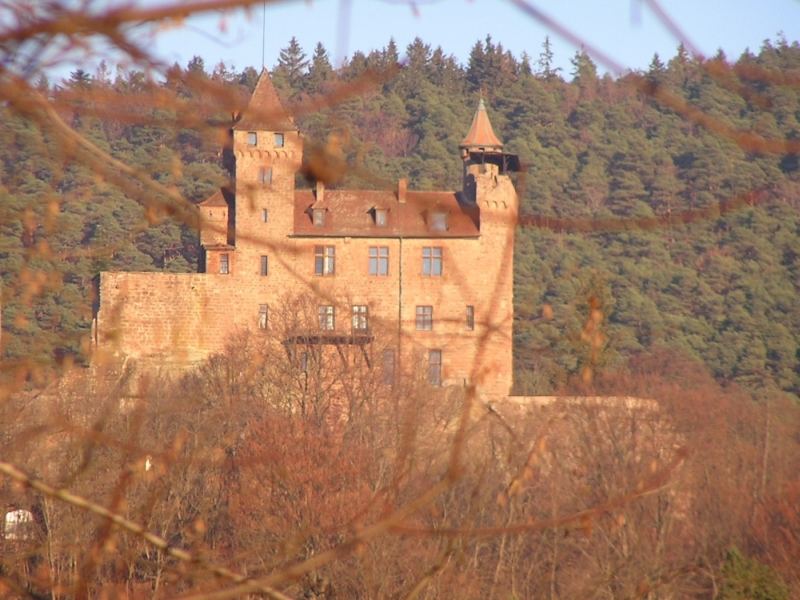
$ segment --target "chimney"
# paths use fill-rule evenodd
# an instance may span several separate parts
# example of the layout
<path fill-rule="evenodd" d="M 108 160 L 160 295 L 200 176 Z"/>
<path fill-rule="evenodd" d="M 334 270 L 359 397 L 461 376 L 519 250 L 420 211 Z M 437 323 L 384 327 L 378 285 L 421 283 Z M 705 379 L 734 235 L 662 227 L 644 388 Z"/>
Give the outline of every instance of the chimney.
<path fill-rule="evenodd" d="M 316 202 L 322 202 L 324 199 L 324 193 L 325 189 L 324 182 L 320 180 L 316 180 L 315 198 Z"/>
<path fill-rule="evenodd" d="M 407 185 L 408 183 L 406 178 L 401 178 L 398 182 L 398 188 L 397 193 L 398 201 L 401 203 L 405 203 L 407 194 Z"/>

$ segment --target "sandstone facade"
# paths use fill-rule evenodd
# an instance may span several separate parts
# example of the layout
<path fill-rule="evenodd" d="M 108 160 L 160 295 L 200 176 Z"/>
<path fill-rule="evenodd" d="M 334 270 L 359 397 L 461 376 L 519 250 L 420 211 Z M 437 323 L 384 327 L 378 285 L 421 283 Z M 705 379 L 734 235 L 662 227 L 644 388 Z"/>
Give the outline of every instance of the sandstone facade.
<path fill-rule="evenodd" d="M 134 273 L 101 273 L 94 339 L 99 350 L 155 363 L 192 364 L 222 350 L 234 331 L 285 331 L 277 321 L 299 297 L 316 304 L 315 320 L 296 334 L 321 345 L 370 344 L 379 336 L 397 370 L 425 369 L 432 384 L 475 385 L 488 396 L 506 396 L 512 383 L 513 256 L 518 200 L 509 174 L 519 167 L 515 156 L 504 153 L 481 102 L 460 152 L 464 162 L 464 188 L 457 192 L 424 192 L 408 190 L 403 179 L 393 191 L 328 190 L 320 180 L 312 191 L 295 189 L 295 180 L 303 158 L 303 139 L 281 104 L 265 71 L 244 114 L 233 126 L 229 157 L 233 178 L 231 188 L 224 188 L 201 204 L 203 260 L 198 274 Z"/>

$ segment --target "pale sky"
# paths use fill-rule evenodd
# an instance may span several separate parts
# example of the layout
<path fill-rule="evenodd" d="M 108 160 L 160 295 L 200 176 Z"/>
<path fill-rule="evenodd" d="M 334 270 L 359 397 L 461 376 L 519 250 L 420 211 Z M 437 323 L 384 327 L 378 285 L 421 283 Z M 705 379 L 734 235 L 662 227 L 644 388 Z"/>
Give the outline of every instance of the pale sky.
<path fill-rule="evenodd" d="M 506 0 L 308 0 L 292 2 L 269 2 L 266 11 L 265 63 L 268 68 L 275 64 L 279 51 L 294 35 L 309 55 L 318 41 L 324 43 L 334 61 L 357 50 L 367 52 L 384 46 L 393 36 L 401 50 L 417 35 L 433 46 L 439 45 L 465 63 L 472 44 L 488 35 L 518 56 L 526 52 L 536 61 L 546 34 L 551 36 L 557 64 L 568 76 L 575 45 L 519 8 L 519 3 L 531 5 L 624 68 L 645 69 L 657 51 L 664 60 L 674 55 L 679 40 L 663 25 L 645 0 L 552 0 L 514 3 Z M 748 47 L 756 52 L 766 38 L 774 41 L 780 31 L 790 43 L 800 40 L 800 2 L 793 0 L 659 0 L 664 9 L 701 53 L 711 56 L 721 47 L 733 61 Z M 262 11 L 261 7 L 226 16 L 210 15 L 189 20 L 184 27 L 159 33 L 154 48 L 162 61 L 184 65 L 196 54 L 202 56 L 209 69 L 221 60 L 239 70 L 245 66 L 261 67 L 262 48 Z"/>

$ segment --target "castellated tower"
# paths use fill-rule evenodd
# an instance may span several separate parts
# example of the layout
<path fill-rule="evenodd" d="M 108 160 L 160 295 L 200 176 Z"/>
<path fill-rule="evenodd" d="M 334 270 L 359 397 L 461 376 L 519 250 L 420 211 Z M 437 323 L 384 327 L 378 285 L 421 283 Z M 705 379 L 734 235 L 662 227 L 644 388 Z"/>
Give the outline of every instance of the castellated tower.
<path fill-rule="evenodd" d="M 218 273 L 219 260 L 215 253 L 228 253 L 229 273 L 236 279 L 250 279 L 263 275 L 264 267 L 272 276 L 271 281 L 274 286 L 283 270 L 280 260 L 269 261 L 270 256 L 276 258 L 287 245 L 287 234 L 293 230 L 295 177 L 302 161 L 303 141 L 291 117 L 282 105 L 268 73 L 264 71 L 258 81 L 247 108 L 232 127 L 232 146 L 234 189 L 228 200 L 231 214 L 227 237 L 230 245 L 225 248 L 213 249 L 204 241 L 215 236 L 216 223 L 206 218 L 200 235 L 206 256 L 205 272 Z M 206 204 L 213 201 L 213 197 L 199 205 L 204 209 Z M 267 257 L 267 265 L 262 265 L 262 256 Z"/>
<path fill-rule="evenodd" d="M 431 385 L 474 386 L 487 397 L 507 396 L 512 386 L 513 253 L 518 201 L 510 176 L 519 166 L 517 157 L 506 152 L 493 130 L 484 103 L 480 103 L 460 149 L 465 171 L 462 191 L 423 191 L 410 189 L 405 179 L 389 190 L 328 189 L 319 181 L 314 189 L 295 189 L 295 179 L 302 163 L 303 141 L 289 113 L 282 105 L 267 72 L 263 70 L 246 110 L 234 120 L 225 160 L 233 181 L 199 204 L 202 255 L 197 274 L 101 273 L 94 331 L 97 351 L 136 359 L 139 364 L 191 366 L 226 347 L 236 332 L 277 337 L 293 357 L 313 348 L 314 355 L 375 371 L 376 380 L 390 386 L 402 374 L 423 376 Z M 292 318 L 300 305 L 308 313 L 303 324 Z"/>
<path fill-rule="evenodd" d="M 488 333 L 476 356 L 476 364 L 482 364 L 484 385 L 498 389 L 510 384 L 510 375 L 513 368 L 512 342 L 513 334 L 513 264 L 515 231 L 518 220 L 519 201 L 509 173 L 520 171 L 518 156 L 504 152 L 502 143 L 494 132 L 482 97 L 469 130 L 460 146 L 463 163 L 463 193 L 467 200 L 476 204 L 480 214 L 480 277 L 488 295 L 487 326 Z"/>

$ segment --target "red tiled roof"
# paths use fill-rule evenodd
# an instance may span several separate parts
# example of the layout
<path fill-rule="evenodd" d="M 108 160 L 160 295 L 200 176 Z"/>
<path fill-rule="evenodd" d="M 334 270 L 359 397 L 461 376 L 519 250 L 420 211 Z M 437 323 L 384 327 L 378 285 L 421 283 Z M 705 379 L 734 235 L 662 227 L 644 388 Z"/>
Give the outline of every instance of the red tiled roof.
<path fill-rule="evenodd" d="M 299 236 L 342 237 L 401 237 L 434 238 L 476 237 L 480 235 L 479 210 L 476 205 L 461 200 L 456 192 L 406 191 L 406 203 L 400 203 L 394 191 L 339 190 L 327 189 L 321 202 L 317 202 L 313 190 L 299 190 L 295 192 L 294 221 L 294 234 Z M 442 231 L 431 230 L 431 215 L 438 212 L 445 213 L 447 217 L 447 229 Z M 317 226 L 312 223 L 312 208 L 326 209 L 324 225 Z M 375 209 L 387 209 L 387 225 L 378 227 L 375 222 Z"/>
<path fill-rule="evenodd" d="M 277 93 L 266 69 L 263 69 L 261 74 L 248 104 L 241 117 L 233 128 L 239 130 L 291 131 L 296 130 L 292 117 L 285 109 L 281 103 Z"/>
<path fill-rule="evenodd" d="M 503 146 L 502 142 L 498 139 L 494 132 L 487 113 L 483 99 L 481 97 L 469 131 L 460 146 L 466 148 L 479 147 L 489 149 L 501 150 Z"/>
<path fill-rule="evenodd" d="M 223 206 L 227 207 L 231 206 L 231 204 L 234 194 L 228 187 L 222 187 L 214 192 L 211 196 L 199 203 L 198 206 L 211 207 Z"/>

